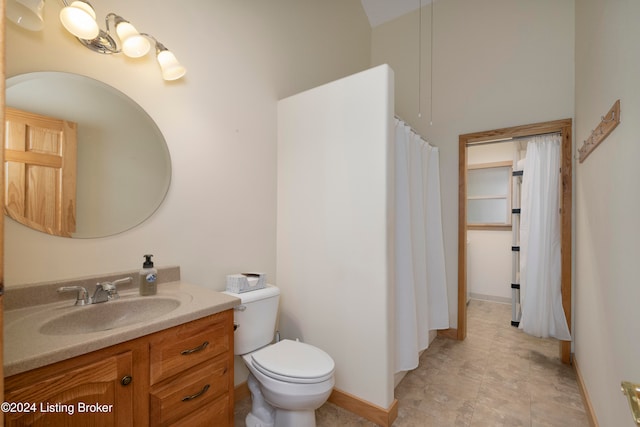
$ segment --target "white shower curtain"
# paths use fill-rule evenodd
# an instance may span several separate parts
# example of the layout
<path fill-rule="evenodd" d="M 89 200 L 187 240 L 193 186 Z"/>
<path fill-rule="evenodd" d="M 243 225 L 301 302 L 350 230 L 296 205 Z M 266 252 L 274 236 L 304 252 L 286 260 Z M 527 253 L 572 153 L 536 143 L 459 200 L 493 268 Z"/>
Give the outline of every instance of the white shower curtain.
<path fill-rule="evenodd" d="M 441 211 L 438 149 L 431 146 L 415 133 L 403 122 L 396 119 L 395 134 L 395 195 L 396 199 L 395 226 L 395 306 L 396 316 L 395 329 L 396 344 L 395 373 L 415 369 L 418 365 L 419 352 L 427 348 L 429 343 L 429 331 L 435 329 L 445 329 L 449 327 L 449 321 Z"/>
<path fill-rule="evenodd" d="M 522 315 L 519 327 L 529 334 L 538 337 L 554 337 L 561 340 L 571 340 L 562 304 L 561 289 L 561 253 L 559 198 L 560 154 L 561 135 L 534 136 L 528 143 L 522 185 L 520 237 L 520 274 Z"/>

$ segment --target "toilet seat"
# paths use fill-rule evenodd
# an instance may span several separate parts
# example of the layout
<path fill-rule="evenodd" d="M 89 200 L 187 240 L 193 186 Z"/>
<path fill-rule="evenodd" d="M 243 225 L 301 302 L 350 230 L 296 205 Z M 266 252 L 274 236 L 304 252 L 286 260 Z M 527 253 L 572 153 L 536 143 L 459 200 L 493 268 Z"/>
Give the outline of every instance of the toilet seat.
<path fill-rule="evenodd" d="M 322 350 L 311 345 L 300 342 L 285 339 L 275 344 L 270 345 L 251 354 L 251 363 L 258 371 L 271 378 L 287 382 L 305 384 L 322 382 L 331 378 L 334 372 L 335 364 L 332 358 Z"/>

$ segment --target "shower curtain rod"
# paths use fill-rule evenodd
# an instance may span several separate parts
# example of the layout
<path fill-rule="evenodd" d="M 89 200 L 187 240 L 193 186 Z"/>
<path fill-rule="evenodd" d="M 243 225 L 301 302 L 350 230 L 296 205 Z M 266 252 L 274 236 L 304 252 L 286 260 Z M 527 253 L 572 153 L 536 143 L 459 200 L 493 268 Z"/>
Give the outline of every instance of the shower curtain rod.
<path fill-rule="evenodd" d="M 544 133 L 534 134 L 523 136 L 503 138 L 499 138 L 490 140 L 485 140 L 470 142 L 467 143 L 467 146 L 476 145 L 481 145 L 501 142 L 512 141 L 517 141 L 525 139 L 529 139 L 533 137 L 539 136 L 552 135 L 561 135 L 561 132 L 555 131 L 557 132 L 550 132 Z"/>
<path fill-rule="evenodd" d="M 516 137 L 512 138 L 512 140 L 516 141 L 518 140 L 527 139 L 538 136 L 555 135 L 561 135 L 561 132 L 557 131 L 553 132 L 551 132 L 536 134 L 526 136 Z"/>
<path fill-rule="evenodd" d="M 417 135 L 427 143 L 427 144 L 432 145 L 431 143 L 424 138 L 421 134 L 412 127 L 405 121 L 403 119 L 396 115 L 394 115 L 394 118 L 404 123 L 411 131 Z"/>

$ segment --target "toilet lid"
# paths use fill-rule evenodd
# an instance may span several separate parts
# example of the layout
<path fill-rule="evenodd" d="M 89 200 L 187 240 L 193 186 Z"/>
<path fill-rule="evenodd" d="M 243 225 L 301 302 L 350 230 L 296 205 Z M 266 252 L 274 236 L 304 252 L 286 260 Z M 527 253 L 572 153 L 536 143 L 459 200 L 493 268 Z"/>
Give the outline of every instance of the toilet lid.
<path fill-rule="evenodd" d="M 296 341 L 288 340 L 283 340 L 275 344 L 266 347 L 252 354 L 252 362 L 255 368 L 264 374 L 272 378 L 293 383 L 317 383 L 329 379 L 333 375 L 335 364 L 332 358 L 325 352 L 311 345 Z"/>

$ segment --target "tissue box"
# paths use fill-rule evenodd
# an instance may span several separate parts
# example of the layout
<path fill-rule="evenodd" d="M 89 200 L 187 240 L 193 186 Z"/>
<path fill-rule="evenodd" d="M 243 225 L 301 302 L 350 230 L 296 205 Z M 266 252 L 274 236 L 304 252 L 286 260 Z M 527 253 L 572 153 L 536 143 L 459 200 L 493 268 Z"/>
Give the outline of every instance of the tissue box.
<path fill-rule="evenodd" d="M 239 274 L 227 275 L 226 291 L 236 293 L 241 293 L 264 288 L 266 285 L 266 273 L 243 273 Z"/>

